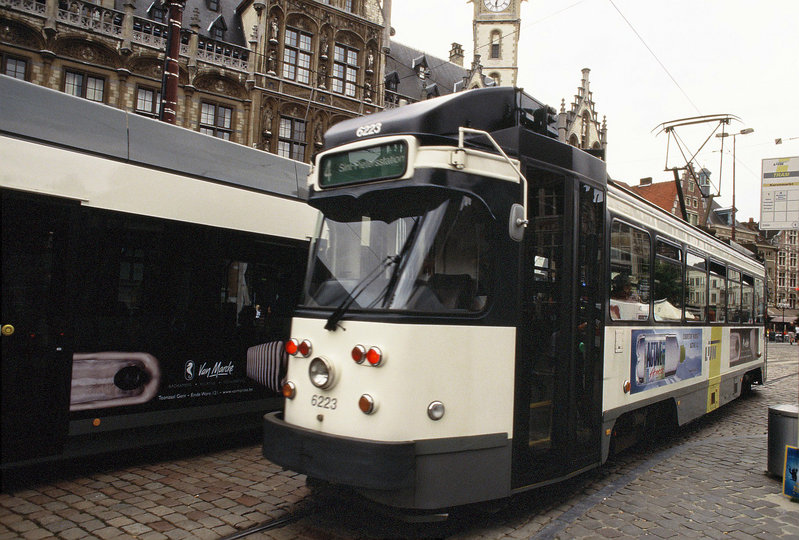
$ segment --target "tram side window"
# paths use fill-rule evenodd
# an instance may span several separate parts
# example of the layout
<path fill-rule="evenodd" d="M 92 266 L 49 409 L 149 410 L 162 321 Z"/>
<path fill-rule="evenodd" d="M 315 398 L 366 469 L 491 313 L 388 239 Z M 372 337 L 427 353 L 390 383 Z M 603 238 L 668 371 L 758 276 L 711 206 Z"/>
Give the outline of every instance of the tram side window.
<path fill-rule="evenodd" d="M 88 210 L 83 213 L 83 231 L 79 254 L 86 286 L 81 295 L 76 315 L 81 322 L 75 334 L 75 350 L 84 353 L 103 351 L 140 351 L 150 353 L 162 362 L 164 370 L 172 370 L 190 358 L 204 357 L 225 361 L 245 361 L 247 347 L 288 336 L 290 315 L 300 290 L 300 279 L 293 270 L 301 256 L 291 249 L 267 244 L 262 237 L 202 226 L 136 216 L 125 216 L 111 212 Z"/>
<path fill-rule="evenodd" d="M 701 322 L 706 320 L 707 295 L 707 264 L 704 258 L 689 252 L 686 257 L 686 295 L 685 316 L 687 321 Z"/>
<path fill-rule="evenodd" d="M 710 261 L 709 266 L 709 303 L 708 318 L 709 322 L 725 322 L 726 318 L 726 303 L 727 299 L 726 286 L 726 267 L 722 264 Z"/>
<path fill-rule="evenodd" d="M 754 310 L 754 277 L 744 274 L 742 278 L 741 288 L 742 292 L 741 297 L 741 317 L 740 322 L 745 323 L 752 323 L 754 320 L 753 316 Z"/>
<path fill-rule="evenodd" d="M 733 269 L 728 269 L 727 280 L 728 280 L 727 299 L 727 316 L 728 322 L 735 323 L 741 322 L 741 313 L 740 309 L 741 293 L 740 272 Z"/>
<path fill-rule="evenodd" d="M 650 280 L 650 235 L 645 231 L 634 228 L 620 221 L 613 221 L 611 235 L 611 284 L 610 315 L 613 320 L 649 320 Z"/>
<path fill-rule="evenodd" d="M 657 239 L 656 244 L 656 254 L 654 270 L 654 317 L 656 321 L 681 321 L 683 300 L 682 263 L 682 249 Z"/>
<path fill-rule="evenodd" d="M 764 281 L 759 278 L 755 278 L 754 299 L 755 323 L 761 323 L 765 322 L 765 305 L 764 300 L 765 296 Z"/>

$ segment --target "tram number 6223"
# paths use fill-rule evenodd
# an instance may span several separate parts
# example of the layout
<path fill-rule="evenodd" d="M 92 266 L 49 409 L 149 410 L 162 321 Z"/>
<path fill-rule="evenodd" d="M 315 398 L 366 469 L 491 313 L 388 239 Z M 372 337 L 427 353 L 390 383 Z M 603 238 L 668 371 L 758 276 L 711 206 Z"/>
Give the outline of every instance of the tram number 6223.
<path fill-rule="evenodd" d="M 311 405 L 317 407 L 333 410 L 337 409 L 337 399 L 328 396 L 318 395 L 313 395 L 311 399 Z"/>

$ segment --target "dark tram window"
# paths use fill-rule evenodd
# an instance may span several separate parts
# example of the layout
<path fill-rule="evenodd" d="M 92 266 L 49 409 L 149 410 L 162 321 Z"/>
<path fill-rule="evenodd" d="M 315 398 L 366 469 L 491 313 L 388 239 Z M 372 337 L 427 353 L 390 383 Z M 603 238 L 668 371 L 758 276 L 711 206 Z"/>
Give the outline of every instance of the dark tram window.
<path fill-rule="evenodd" d="M 613 320 L 649 320 L 650 279 L 650 235 L 645 231 L 634 228 L 619 221 L 614 221 L 612 225 L 610 262 L 611 268 L 610 282 L 611 286 L 610 315 Z"/>
<path fill-rule="evenodd" d="M 709 303 L 708 318 L 709 322 L 725 322 L 726 318 L 726 304 L 727 300 L 726 287 L 726 269 L 725 265 L 711 261 L 709 265 Z"/>
<path fill-rule="evenodd" d="M 760 278 L 755 278 L 754 297 L 755 323 L 761 323 L 765 322 L 765 294 L 764 281 Z"/>
<path fill-rule="evenodd" d="M 682 268 L 682 249 L 657 239 L 656 244 L 656 256 L 653 274 L 654 286 L 654 317 L 656 321 L 681 321 L 682 317 L 683 293 Z"/>
<path fill-rule="evenodd" d="M 727 318 L 728 322 L 735 323 L 741 322 L 741 293 L 740 272 L 733 269 L 728 269 L 727 278 Z"/>
<path fill-rule="evenodd" d="M 685 317 L 687 322 L 704 322 L 706 319 L 707 297 L 707 264 L 705 258 L 699 256 L 688 252 L 686 259 L 685 290 Z"/>
<path fill-rule="evenodd" d="M 742 279 L 741 288 L 742 292 L 741 297 L 741 317 L 740 322 L 745 323 L 750 323 L 754 322 L 754 278 L 749 275 L 743 274 Z"/>

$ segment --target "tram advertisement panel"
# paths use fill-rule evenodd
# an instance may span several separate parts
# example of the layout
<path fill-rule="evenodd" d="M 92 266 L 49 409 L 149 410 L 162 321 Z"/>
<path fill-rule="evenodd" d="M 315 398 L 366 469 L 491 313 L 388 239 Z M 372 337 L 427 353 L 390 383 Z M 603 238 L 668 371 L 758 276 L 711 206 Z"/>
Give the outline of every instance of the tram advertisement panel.
<path fill-rule="evenodd" d="M 757 350 L 759 341 L 757 328 L 741 328 L 730 330 L 730 367 L 755 360 L 758 358 Z"/>
<path fill-rule="evenodd" d="M 701 330 L 697 329 L 684 330 L 674 329 L 652 330 L 632 330 L 631 365 L 631 394 L 695 377 L 701 375 Z"/>
<path fill-rule="evenodd" d="M 75 330 L 70 348 L 72 353 L 69 409 L 72 420 L 104 414 L 124 414 L 278 398 L 276 381 L 282 359 L 279 344 L 288 335 L 291 313 L 300 293 L 301 277 L 296 269 L 304 267 L 306 245 L 275 245 L 262 236 L 131 215 L 121 220 L 115 213 L 87 209 L 79 215 L 84 234 L 74 247 L 82 278 L 71 313 Z"/>
<path fill-rule="evenodd" d="M 103 409 L 133 406 L 154 409 L 263 398 L 275 395 L 276 389 L 273 379 L 277 379 L 278 372 L 271 374 L 268 365 L 278 366 L 282 355 L 282 341 L 248 347 L 246 357 L 221 359 L 193 358 L 165 365 L 151 354 L 142 352 L 121 352 L 77 353 L 73 354 L 70 400 L 70 411 L 80 416 L 82 411 L 93 412 Z"/>

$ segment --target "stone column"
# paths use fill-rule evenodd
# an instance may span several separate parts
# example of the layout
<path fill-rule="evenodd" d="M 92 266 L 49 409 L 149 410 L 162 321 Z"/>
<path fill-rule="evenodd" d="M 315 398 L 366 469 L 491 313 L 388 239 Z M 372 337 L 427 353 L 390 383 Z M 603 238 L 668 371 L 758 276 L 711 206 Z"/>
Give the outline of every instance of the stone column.
<path fill-rule="evenodd" d="M 134 19 L 135 0 L 128 0 L 123 4 L 125 15 L 122 27 L 122 43 L 120 47 L 120 52 L 125 55 L 128 55 L 132 53 L 132 43 Z"/>

